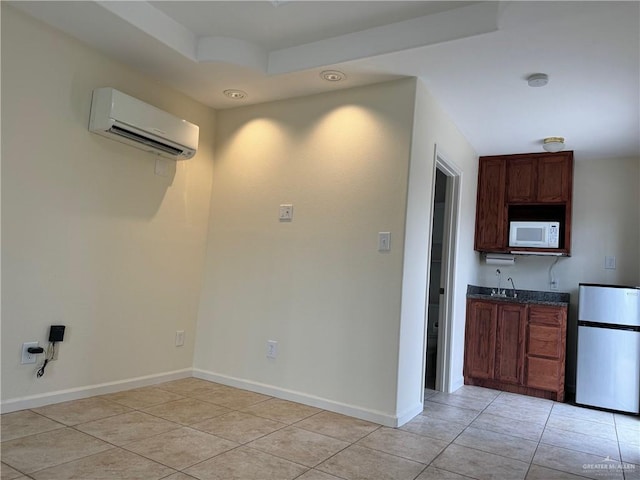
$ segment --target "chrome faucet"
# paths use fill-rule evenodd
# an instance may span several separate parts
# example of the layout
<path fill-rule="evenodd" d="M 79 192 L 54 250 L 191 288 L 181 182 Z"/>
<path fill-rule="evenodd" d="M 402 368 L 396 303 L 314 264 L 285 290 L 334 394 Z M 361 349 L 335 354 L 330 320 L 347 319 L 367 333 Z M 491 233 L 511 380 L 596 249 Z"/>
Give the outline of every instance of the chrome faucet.
<path fill-rule="evenodd" d="M 498 277 L 497 290 L 498 291 L 492 290 L 491 296 L 504 297 L 506 297 L 506 292 L 505 290 L 501 290 L 501 273 L 500 269 L 496 269 L 496 276 Z"/>
<path fill-rule="evenodd" d="M 510 277 L 506 280 L 509 281 L 510 281 L 512 286 L 512 290 L 513 298 L 517 298 L 517 295 L 514 284 L 512 277 Z"/>

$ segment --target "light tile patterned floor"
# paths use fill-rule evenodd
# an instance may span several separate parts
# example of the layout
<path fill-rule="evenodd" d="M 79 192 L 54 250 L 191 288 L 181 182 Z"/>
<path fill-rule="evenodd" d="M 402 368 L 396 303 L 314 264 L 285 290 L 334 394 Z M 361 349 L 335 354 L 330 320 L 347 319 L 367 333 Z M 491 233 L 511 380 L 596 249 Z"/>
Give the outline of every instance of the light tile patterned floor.
<path fill-rule="evenodd" d="M 65 480 L 69 479 L 166 480 L 435 480 L 494 479 L 515 480 L 596 479 L 640 480 L 640 419 L 466 385 L 452 394 L 427 391 L 424 412 L 398 430 L 306 406 L 193 378 L 153 386 L 2 415 L 1 480 Z"/>

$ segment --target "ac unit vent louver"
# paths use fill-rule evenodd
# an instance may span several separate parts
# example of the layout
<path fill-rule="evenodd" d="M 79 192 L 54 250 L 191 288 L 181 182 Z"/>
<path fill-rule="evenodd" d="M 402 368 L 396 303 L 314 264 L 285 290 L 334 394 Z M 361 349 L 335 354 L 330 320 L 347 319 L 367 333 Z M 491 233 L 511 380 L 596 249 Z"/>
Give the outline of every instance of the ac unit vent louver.
<path fill-rule="evenodd" d="M 174 156 L 178 156 L 183 154 L 183 150 L 168 145 L 144 136 L 143 136 L 115 125 L 108 130 L 113 134 L 122 136 L 131 140 L 136 141 Z"/>
<path fill-rule="evenodd" d="M 192 158 L 197 150 L 199 135 L 199 127 L 148 104 L 109 87 L 94 89 L 93 96 L 89 129 L 93 132 L 104 136 L 162 156 L 178 160 Z"/>

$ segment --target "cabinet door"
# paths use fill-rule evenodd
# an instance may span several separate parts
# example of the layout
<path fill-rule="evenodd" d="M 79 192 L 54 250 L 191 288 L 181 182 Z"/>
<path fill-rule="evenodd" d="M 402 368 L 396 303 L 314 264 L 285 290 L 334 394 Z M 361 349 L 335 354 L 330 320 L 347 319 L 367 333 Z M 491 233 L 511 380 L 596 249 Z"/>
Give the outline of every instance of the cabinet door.
<path fill-rule="evenodd" d="M 497 305 L 492 303 L 475 300 L 469 300 L 467 303 L 467 316 L 465 340 L 465 360 L 464 364 L 465 376 L 470 377 L 486 379 L 490 379 L 494 378 L 495 362 L 496 330 L 497 312 Z"/>
<path fill-rule="evenodd" d="M 479 166 L 478 189 L 477 198 L 475 244 L 475 250 L 484 251 L 504 251 L 506 246 L 505 237 L 505 212 L 506 208 L 505 199 L 505 182 L 506 170 L 504 158 L 481 158 Z"/>
<path fill-rule="evenodd" d="M 507 160 L 506 166 L 507 186 L 506 198 L 508 203 L 530 203 L 536 201 L 537 167 L 536 159 L 532 158 L 520 158 Z"/>
<path fill-rule="evenodd" d="M 498 305 L 497 316 L 497 337 L 495 367 L 495 378 L 501 381 L 516 384 L 523 384 L 524 358 L 524 342 L 526 322 L 526 306 L 514 304 Z"/>
<path fill-rule="evenodd" d="M 571 162 L 569 156 L 562 156 L 546 156 L 538 159 L 538 172 L 537 201 L 541 203 L 568 202 L 571 190 Z"/>

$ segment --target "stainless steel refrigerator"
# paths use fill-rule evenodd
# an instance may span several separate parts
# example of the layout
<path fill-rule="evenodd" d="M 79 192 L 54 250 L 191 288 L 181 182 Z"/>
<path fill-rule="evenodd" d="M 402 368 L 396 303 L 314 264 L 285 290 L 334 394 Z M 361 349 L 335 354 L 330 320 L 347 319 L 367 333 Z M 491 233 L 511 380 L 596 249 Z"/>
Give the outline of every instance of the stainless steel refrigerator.
<path fill-rule="evenodd" d="M 629 287 L 609 285 L 579 284 L 577 369 L 576 386 L 576 403 L 584 405 L 638 414 L 640 410 L 640 287 Z"/>

